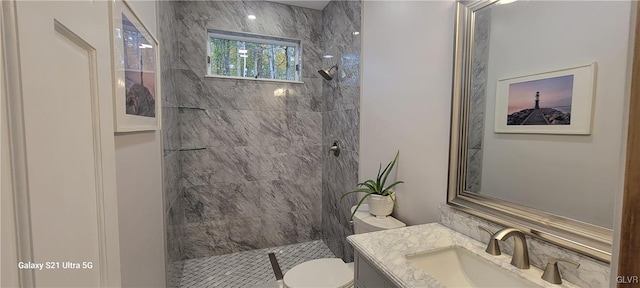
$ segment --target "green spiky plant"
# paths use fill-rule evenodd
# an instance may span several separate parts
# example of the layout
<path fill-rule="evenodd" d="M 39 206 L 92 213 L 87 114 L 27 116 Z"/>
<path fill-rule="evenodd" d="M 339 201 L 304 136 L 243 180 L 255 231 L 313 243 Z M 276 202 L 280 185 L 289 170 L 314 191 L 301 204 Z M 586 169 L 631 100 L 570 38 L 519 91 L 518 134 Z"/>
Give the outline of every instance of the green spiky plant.
<path fill-rule="evenodd" d="M 404 183 L 403 181 L 397 181 L 387 186 L 385 186 L 388 177 L 391 171 L 395 165 L 398 159 L 399 155 L 399 151 L 398 151 L 393 161 L 388 164 L 383 171 L 380 163 L 378 174 L 375 180 L 367 180 L 361 183 L 356 184 L 359 188 L 346 192 L 341 196 L 340 200 L 344 199 L 348 195 L 355 193 L 366 193 L 359 202 L 351 215 L 350 220 L 351 220 L 365 199 L 372 195 L 390 196 L 390 197 L 395 207 L 397 205 L 395 199 L 391 194 L 392 193 L 391 188 L 399 184 Z"/>

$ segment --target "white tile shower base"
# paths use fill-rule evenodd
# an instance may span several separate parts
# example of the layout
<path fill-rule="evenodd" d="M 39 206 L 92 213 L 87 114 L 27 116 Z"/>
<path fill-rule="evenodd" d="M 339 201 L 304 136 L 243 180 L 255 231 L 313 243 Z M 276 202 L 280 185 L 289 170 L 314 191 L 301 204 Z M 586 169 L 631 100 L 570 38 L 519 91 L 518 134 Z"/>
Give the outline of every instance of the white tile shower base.
<path fill-rule="evenodd" d="M 336 257 L 321 240 L 276 247 L 240 252 L 217 256 L 186 260 L 184 266 L 180 288 L 213 287 L 229 288 L 236 287 L 276 287 L 275 277 L 269 260 L 268 253 L 275 253 L 283 273 L 301 263 L 314 259 Z"/>

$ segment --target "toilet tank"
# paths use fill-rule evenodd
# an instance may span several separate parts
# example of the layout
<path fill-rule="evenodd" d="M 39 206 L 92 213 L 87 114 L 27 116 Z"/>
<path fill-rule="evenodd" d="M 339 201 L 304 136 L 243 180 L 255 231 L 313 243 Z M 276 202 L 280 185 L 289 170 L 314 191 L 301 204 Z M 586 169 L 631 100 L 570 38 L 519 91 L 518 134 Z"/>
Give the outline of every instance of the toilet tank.
<path fill-rule="evenodd" d="M 357 234 L 372 232 L 390 229 L 400 228 L 406 226 L 406 224 L 390 216 L 383 218 L 378 218 L 373 215 L 369 213 L 367 204 L 362 204 L 357 211 L 353 217 L 354 233 Z M 351 209 L 352 214 L 356 207 L 356 206 L 353 206 Z"/>

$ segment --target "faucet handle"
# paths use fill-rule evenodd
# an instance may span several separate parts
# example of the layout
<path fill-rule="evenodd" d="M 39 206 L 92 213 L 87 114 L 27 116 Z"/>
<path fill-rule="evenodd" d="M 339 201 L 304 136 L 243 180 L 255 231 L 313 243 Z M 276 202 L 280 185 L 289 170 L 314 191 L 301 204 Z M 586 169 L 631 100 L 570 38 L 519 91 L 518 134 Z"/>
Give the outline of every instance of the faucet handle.
<path fill-rule="evenodd" d="M 558 267 L 558 262 L 568 263 L 567 264 L 574 269 L 577 269 L 581 264 L 568 260 L 562 259 L 550 258 L 544 272 L 541 277 L 544 280 L 550 283 L 555 284 L 562 284 L 562 279 Z"/>
<path fill-rule="evenodd" d="M 501 255 L 501 253 L 499 245 L 497 241 L 493 236 L 495 232 L 491 231 L 491 230 L 484 226 L 478 226 L 479 229 L 483 230 L 488 233 L 489 233 L 490 237 L 489 238 L 489 242 L 485 251 L 486 252 L 491 255 Z"/>

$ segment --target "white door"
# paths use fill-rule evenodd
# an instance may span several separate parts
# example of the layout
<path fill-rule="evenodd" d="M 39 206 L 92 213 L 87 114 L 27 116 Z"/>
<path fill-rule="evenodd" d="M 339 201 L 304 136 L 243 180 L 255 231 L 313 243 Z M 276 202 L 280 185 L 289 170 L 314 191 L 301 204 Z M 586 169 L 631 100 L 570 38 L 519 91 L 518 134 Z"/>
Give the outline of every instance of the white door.
<path fill-rule="evenodd" d="M 108 1 L 16 1 L 19 43 L 27 175 L 33 262 L 44 265 L 42 270 L 34 270 L 36 287 L 81 287 L 120 286 L 120 280 L 113 130 L 110 36 Z"/>

